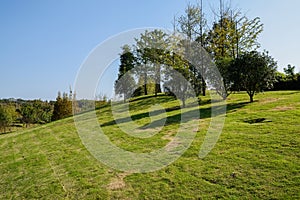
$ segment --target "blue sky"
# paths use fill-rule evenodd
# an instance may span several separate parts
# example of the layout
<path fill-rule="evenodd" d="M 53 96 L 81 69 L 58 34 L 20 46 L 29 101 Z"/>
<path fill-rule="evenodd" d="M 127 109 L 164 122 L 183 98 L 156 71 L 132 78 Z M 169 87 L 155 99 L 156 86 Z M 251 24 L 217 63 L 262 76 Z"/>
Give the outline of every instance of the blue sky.
<path fill-rule="evenodd" d="M 153 27 L 172 28 L 172 20 L 174 15 L 178 16 L 182 14 L 189 1 L 179 0 L 101 0 L 97 1 L 89 0 L 85 1 L 73 0 L 28 0 L 24 1 L 18 0 L 1 0 L 0 5 L 0 67 L 1 71 L 0 86 L 0 98 L 6 98 L 11 97 L 29 99 L 55 99 L 58 91 L 68 91 L 69 86 L 73 85 L 78 70 L 85 59 L 96 46 L 111 36 L 130 29 L 146 27 Z M 289 63 L 296 66 L 296 71 L 300 71 L 300 56 L 297 55 L 300 42 L 300 30 L 299 26 L 300 14 L 298 10 L 300 6 L 300 1 L 296 0 L 232 0 L 233 7 L 239 7 L 250 18 L 259 16 L 264 24 L 264 30 L 259 39 L 263 49 L 267 49 L 278 62 L 281 70 Z M 207 17 L 212 18 L 210 7 L 217 4 L 218 0 L 203 0 Z M 106 80 L 113 81 L 116 73 L 112 67 Z M 103 93 L 109 93 L 111 89 L 111 83 L 103 87 Z"/>

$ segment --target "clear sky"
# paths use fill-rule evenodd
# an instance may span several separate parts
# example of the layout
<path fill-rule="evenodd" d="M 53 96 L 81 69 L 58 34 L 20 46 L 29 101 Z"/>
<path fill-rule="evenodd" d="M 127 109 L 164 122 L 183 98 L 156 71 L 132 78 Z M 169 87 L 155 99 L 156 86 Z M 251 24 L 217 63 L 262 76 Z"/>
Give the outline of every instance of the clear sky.
<path fill-rule="evenodd" d="M 0 5 L 0 67 L 1 71 L 0 86 L 0 98 L 6 98 L 11 97 L 29 99 L 55 99 L 58 91 L 68 91 L 69 86 L 73 84 L 80 66 L 91 51 L 100 43 L 111 36 L 130 29 L 146 27 L 153 27 L 172 28 L 172 17 L 181 15 L 189 1 L 179 0 L 90 0 L 85 1 L 81 0 L 1 0 Z M 300 0 L 232 0 L 232 6 L 240 8 L 250 18 L 259 16 L 264 24 L 264 30 L 259 39 L 263 49 L 268 50 L 273 57 L 277 60 L 281 71 L 289 63 L 296 66 L 296 72 L 300 70 L 300 58 L 298 49 L 300 44 L 300 30 L 299 26 L 300 14 L 299 10 L 300 6 Z M 210 8 L 217 4 L 218 0 L 203 0 L 205 12 L 208 18 L 212 17 Z M 106 79 L 113 81 L 117 73 L 112 70 L 109 74 L 112 75 Z M 108 86 L 104 93 L 112 89 Z"/>

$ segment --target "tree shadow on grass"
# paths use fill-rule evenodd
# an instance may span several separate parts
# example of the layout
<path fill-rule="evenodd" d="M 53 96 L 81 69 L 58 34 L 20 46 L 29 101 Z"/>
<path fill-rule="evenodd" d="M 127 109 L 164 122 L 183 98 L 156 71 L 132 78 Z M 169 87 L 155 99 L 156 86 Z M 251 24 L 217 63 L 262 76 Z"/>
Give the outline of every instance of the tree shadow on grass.
<path fill-rule="evenodd" d="M 170 101 L 177 100 L 172 96 L 168 96 L 164 94 L 157 94 L 159 95 L 155 97 L 157 98 L 153 98 L 156 96 L 148 96 L 142 97 L 128 101 L 132 104 L 129 104 L 129 108 L 132 109 L 140 109 L 142 107 L 149 106 L 149 105 L 165 103 L 168 101 Z M 139 101 L 137 104 L 136 101 Z M 140 101 L 141 100 L 143 101 Z"/>
<path fill-rule="evenodd" d="M 170 116 L 167 117 L 166 122 L 163 126 L 167 126 L 181 123 L 185 123 L 192 120 L 199 119 L 197 116 L 199 117 L 199 111 L 200 113 L 200 119 L 204 119 L 211 118 L 212 116 L 212 107 L 207 107 L 209 108 L 196 108 L 192 110 L 185 112 L 184 115 L 186 117 L 181 118 L 181 113 Z M 244 102 L 240 103 L 235 103 L 227 104 L 226 109 L 226 113 L 233 112 L 234 112 L 250 103 L 248 102 Z M 218 106 L 214 106 L 213 110 L 214 112 L 214 116 L 218 116 L 222 114 L 226 114 L 224 112 L 224 105 L 220 105 Z M 157 120 L 148 125 L 147 126 L 147 127 L 152 128 L 156 128 L 156 126 L 154 125 L 161 124 L 160 121 L 161 120 Z"/>
<path fill-rule="evenodd" d="M 161 119 L 157 120 L 145 125 L 145 126 L 140 127 L 140 129 L 155 128 L 160 127 L 162 123 L 162 121 L 165 121 L 164 126 L 168 126 L 174 124 L 185 123 L 191 120 L 199 119 L 199 111 L 200 113 L 200 119 L 212 118 L 212 107 L 205 108 L 201 108 L 200 109 L 198 105 L 190 105 L 190 107 L 194 107 L 194 109 L 188 111 L 183 113 L 185 117 L 181 118 L 182 114 L 180 113 L 173 115 L 169 116 L 165 119 Z M 101 124 L 101 127 L 110 126 L 117 124 L 130 122 L 131 120 L 133 121 L 148 117 L 150 117 L 148 112 L 143 112 L 145 113 L 136 114 L 129 117 L 127 117 L 115 120 L 112 120 L 108 122 Z M 248 102 L 243 102 L 239 103 L 231 103 L 226 105 L 226 113 L 233 112 L 234 112 L 250 103 Z M 217 116 L 224 113 L 223 108 L 224 110 L 224 105 L 220 105 L 218 106 L 214 106 L 214 115 Z M 169 112 L 171 112 L 176 110 L 180 110 L 182 108 L 179 106 L 173 106 L 175 107 L 168 108 L 164 111 Z M 157 115 L 162 113 L 158 110 L 151 113 L 152 116 Z"/>
<path fill-rule="evenodd" d="M 144 112 L 142 113 L 136 114 L 129 117 L 121 118 L 116 120 L 112 120 L 108 122 L 101 124 L 101 127 L 109 126 L 121 123 L 126 123 L 128 122 L 137 120 L 142 119 L 148 117 L 150 117 L 150 113 L 148 112 Z M 182 108 L 179 106 L 172 106 L 174 107 L 166 108 L 165 111 L 167 112 L 171 112 L 176 110 L 180 110 Z M 155 116 L 161 114 L 162 112 L 162 110 L 157 110 L 152 112 L 151 111 L 151 116 Z"/>

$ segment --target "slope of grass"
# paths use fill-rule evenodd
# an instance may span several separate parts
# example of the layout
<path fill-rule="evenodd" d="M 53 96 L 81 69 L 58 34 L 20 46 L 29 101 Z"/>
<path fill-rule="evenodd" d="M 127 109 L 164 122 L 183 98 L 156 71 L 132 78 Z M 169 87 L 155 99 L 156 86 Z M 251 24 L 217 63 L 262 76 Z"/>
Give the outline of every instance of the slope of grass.
<path fill-rule="evenodd" d="M 31 129 L 4 135 L 0 135 L 0 199 L 126 199 L 207 199 L 218 198 L 241 199 L 300 199 L 300 122 L 300 91 L 281 91 L 279 92 L 269 92 L 258 94 L 254 103 L 248 103 L 248 96 L 244 92 L 231 95 L 227 102 L 227 114 L 224 128 L 222 134 L 213 150 L 203 159 L 198 158 L 199 149 L 203 141 L 210 122 L 210 105 L 207 98 L 202 99 L 203 104 L 199 107 L 201 118 L 198 132 L 191 146 L 180 158 L 170 165 L 160 170 L 149 173 L 129 173 L 113 170 L 95 159 L 82 144 L 72 118 L 66 119 Z M 166 110 L 167 118 L 165 126 L 161 128 L 159 133 L 150 138 L 138 138 L 129 136 L 122 132 L 112 116 L 110 106 L 102 106 L 97 112 L 100 124 L 105 133 L 113 143 L 124 149 L 135 152 L 147 152 L 165 146 L 172 138 L 177 129 L 180 118 L 179 102 L 169 97 L 160 96 L 156 98 L 149 97 L 135 100 L 130 103 L 130 113 L 135 121 L 146 130 L 157 130 L 158 126 L 151 127 L 147 126 L 151 121 L 149 117 L 148 109 L 155 104 L 161 104 Z M 121 120 L 125 127 L 129 120 L 125 118 Z M 190 110 L 199 109 L 191 105 Z"/>

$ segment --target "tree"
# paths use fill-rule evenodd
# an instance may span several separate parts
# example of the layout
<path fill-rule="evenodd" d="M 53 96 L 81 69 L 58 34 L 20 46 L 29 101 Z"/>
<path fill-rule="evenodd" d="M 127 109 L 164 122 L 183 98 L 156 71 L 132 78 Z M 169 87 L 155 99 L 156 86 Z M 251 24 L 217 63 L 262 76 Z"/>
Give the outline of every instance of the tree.
<path fill-rule="evenodd" d="M 257 41 L 259 35 L 263 30 L 263 25 L 258 17 L 253 19 L 249 19 L 245 16 L 239 11 L 235 11 L 230 8 L 230 6 L 225 7 L 224 2 L 220 0 L 220 5 L 219 12 L 214 12 L 218 19 L 213 23 L 212 27 L 208 33 L 206 40 L 207 44 L 205 47 L 206 49 L 211 55 L 223 79 L 223 88 L 217 88 L 216 87 L 217 91 L 221 91 L 221 96 L 225 99 L 230 95 L 232 91 L 237 89 L 235 82 L 239 81 L 237 80 L 233 81 L 230 77 L 231 72 L 228 68 L 231 61 L 236 59 L 242 54 L 251 51 L 255 51 L 260 45 Z M 235 80 L 239 77 L 234 77 Z"/>
<path fill-rule="evenodd" d="M 27 101 L 21 104 L 17 111 L 21 116 L 21 122 L 27 126 L 30 124 L 40 123 L 39 124 L 49 123 L 51 120 L 53 110 L 53 106 L 50 103 L 41 101 L 42 100 L 34 100 L 30 101 Z"/>
<path fill-rule="evenodd" d="M 284 73 L 278 72 L 276 74 L 276 82 L 274 85 L 274 90 L 299 90 L 300 88 L 300 73 L 295 73 L 295 66 L 292 67 L 289 63 L 288 67 L 283 69 L 284 71 Z"/>
<path fill-rule="evenodd" d="M 183 46 L 184 41 L 180 41 L 180 43 L 178 43 L 177 51 L 171 51 L 166 54 L 166 60 L 165 62 L 168 67 L 165 68 L 165 80 L 164 87 L 167 92 L 172 94 L 177 98 L 181 100 L 182 102 L 183 107 L 185 107 L 185 103 L 186 99 L 192 95 L 191 86 L 190 88 L 189 81 L 191 76 L 190 69 L 190 64 L 187 60 L 183 59 L 183 55 L 180 54 L 185 52 L 181 52 L 181 46 Z M 184 51 L 183 48 L 182 51 Z"/>
<path fill-rule="evenodd" d="M 20 109 L 17 110 L 21 116 L 21 121 L 23 124 L 23 125 L 25 124 L 26 128 L 29 124 L 33 124 L 35 120 L 36 116 L 35 118 L 36 113 L 33 106 L 31 102 L 26 102 L 21 105 Z"/>
<path fill-rule="evenodd" d="M 179 67 L 181 68 L 169 68 L 168 71 L 168 78 L 166 78 L 164 85 L 165 91 L 171 94 L 178 99 L 180 99 L 182 102 L 182 107 L 185 107 L 186 105 L 186 100 L 191 96 L 193 96 L 192 89 L 190 86 L 189 81 L 185 78 L 187 70 L 183 69 L 185 68 Z M 186 65 L 186 68 L 188 68 L 188 65 Z"/>
<path fill-rule="evenodd" d="M 204 20 L 202 18 L 202 11 L 200 7 L 194 5 L 188 4 L 187 9 L 186 7 L 184 15 L 180 16 L 178 19 L 179 26 L 178 31 L 186 36 L 188 40 L 193 41 L 195 41 L 199 35 L 200 29 L 201 28 L 200 25 L 204 23 Z"/>
<path fill-rule="evenodd" d="M 243 54 L 239 57 L 235 59 L 235 60 L 230 67 L 231 75 L 231 79 L 235 81 L 235 85 L 242 89 L 246 90 L 250 98 L 250 102 L 253 102 L 253 97 L 255 93 L 267 89 L 272 88 L 275 81 L 276 72 L 277 64 L 271 56 L 269 56 L 267 52 L 261 53 L 256 51 L 252 51 Z"/>
<path fill-rule="evenodd" d="M 14 105 L 4 105 L 0 104 L 0 129 L 2 129 L 5 134 L 6 132 L 7 127 L 10 127 L 12 123 L 16 120 L 17 115 L 16 110 Z"/>
<path fill-rule="evenodd" d="M 194 5 L 188 4 L 187 8 L 185 10 L 185 14 L 181 16 L 178 18 L 178 22 L 179 26 L 178 31 L 186 36 L 188 40 L 192 42 L 197 41 L 200 43 L 201 47 L 204 47 L 206 43 L 205 40 L 206 36 L 204 28 L 206 25 L 206 20 L 203 13 L 202 8 L 202 0 L 200 5 Z M 201 68 L 200 72 L 195 66 L 190 65 L 190 70 L 193 75 L 190 81 L 194 89 L 198 96 L 202 88 L 202 95 L 205 96 L 206 90 L 206 85 L 204 77 L 205 71 L 206 68 L 202 65 L 201 64 Z M 203 56 L 202 55 L 199 59 L 203 60 Z"/>
<path fill-rule="evenodd" d="M 135 82 L 133 77 L 132 76 L 132 71 L 134 67 L 135 61 L 136 60 L 134 55 L 131 51 L 130 46 L 126 45 L 122 47 L 123 51 L 121 55 L 120 56 L 120 64 L 118 78 L 115 82 L 115 93 L 118 94 L 122 94 L 125 102 L 127 98 L 128 98 L 132 95 L 132 91 L 135 87 Z"/>
<path fill-rule="evenodd" d="M 291 79 L 291 80 L 295 80 L 296 79 L 295 72 L 295 66 L 292 67 L 289 63 L 286 69 L 285 67 L 284 70 L 283 68 L 285 75 L 286 73 L 287 77 Z"/>
<path fill-rule="evenodd" d="M 49 103 L 45 101 L 46 102 L 39 100 L 35 100 L 32 102 L 35 114 L 35 116 L 34 123 L 45 124 L 45 123 L 49 123 L 51 120 L 52 115 L 53 111 L 53 106 L 49 104 Z"/>
<path fill-rule="evenodd" d="M 218 59 L 215 63 L 222 78 L 223 84 L 220 84 L 218 80 L 218 77 L 210 79 L 214 82 L 212 84 L 216 90 L 216 91 L 223 99 L 224 100 L 231 94 L 234 89 L 233 86 L 234 86 L 234 82 L 231 76 L 230 66 L 234 60 L 232 58 L 228 57 L 223 57 L 225 58 Z M 235 79 L 237 78 L 236 76 Z"/>
<path fill-rule="evenodd" d="M 219 15 L 215 13 L 218 20 L 214 22 L 212 27 L 210 31 L 208 32 L 207 41 L 208 42 L 207 49 L 212 55 L 215 60 L 226 57 L 237 58 L 241 54 L 248 51 L 257 50 L 260 46 L 257 40 L 259 35 L 263 30 L 263 25 L 260 21 L 259 17 L 250 20 L 244 15 L 241 12 L 232 10 L 229 6 L 225 8 L 224 4 L 222 0 L 220 0 L 220 6 Z"/>
<path fill-rule="evenodd" d="M 151 77 L 155 83 L 155 95 L 161 92 L 161 69 L 164 61 L 164 57 L 168 44 L 168 35 L 162 31 L 156 29 L 152 31 L 145 31 L 145 33 L 141 34 L 140 38 L 136 39 L 136 44 L 137 62 L 137 66 L 141 66 L 135 71 L 138 76 L 140 80 L 143 79 L 143 84 L 144 94 L 147 95 L 148 93 L 147 85 Z"/>
<path fill-rule="evenodd" d="M 67 93 L 63 93 L 63 97 L 61 97 L 61 93 L 59 91 L 57 98 L 56 97 L 56 102 L 54 104 L 54 108 L 52 118 L 53 121 L 61 119 L 68 117 L 70 117 L 72 114 L 72 101 L 69 97 Z"/>

